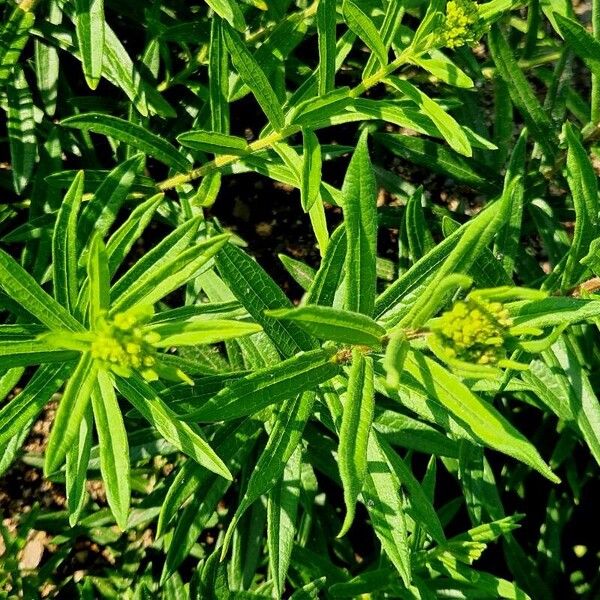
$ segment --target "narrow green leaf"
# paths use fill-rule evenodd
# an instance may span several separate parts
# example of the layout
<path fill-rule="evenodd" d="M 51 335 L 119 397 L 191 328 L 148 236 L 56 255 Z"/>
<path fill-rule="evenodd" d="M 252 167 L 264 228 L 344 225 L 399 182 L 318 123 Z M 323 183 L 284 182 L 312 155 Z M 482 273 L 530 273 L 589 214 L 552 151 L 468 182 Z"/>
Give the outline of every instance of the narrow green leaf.
<path fill-rule="evenodd" d="M 107 235 L 116 218 L 123 203 L 132 189 L 136 176 L 144 164 L 144 156 L 138 154 L 120 164 L 107 175 L 95 192 L 93 197 L 82 209 L 77 228 L 77 239 L 82 246 L 86 245 L 92 232 L 99 232 L 101 236 Z"/>
<path fill-rule="evenodd" d="M 369 435 L 367 451 L 367 469 L 362 497 L 371 519 L 372 524 L 386 554 L 400 575 L 405 586 L 409 587 L 411 578 L 410 552 L 408 543 L 404 504 L 400 489 L 400 481 L 389 464 L 386 456 L 374 435 Z"/>
<path fill-rule="evenodd" d="M 372 314 L 375 300 L 376 286 L 376 250 L 377 234 L 376 183 L 369 157 L 367 143 L 367 134 L 365 130 L 359 141 L 347 171 L 342 190 L 344 201 L 344 212 L 347 243 L 347 250 L 345 266 L 346 276 L 346 302 L 348 310 L 368 315 Z"/>
<path fill-rule="evenodd" d="M 228 25 L 223 22 L 223 35 L 233 63 L 241 78 L 251 90 L 274 129 L 278 131 L 284 127 L 284 115 L 279 101 L 265 73 L 235 31 Z"/>
<path fill-rule="evenodd" d="M 229 234 L 223 234 L 201 241 L 184 251 L 179 255 L 168 261 L 164 256 L 143 274 L 125 291 L 112 301 L 111 308 L 112 313 L 141 303 L 152 305 L 173 291 L 186 284 L 204 268 L 208 267 L 209 261 L 222 249 L 229 239 Z"/>
<path fill-rule="evenodd" d="M 103 57 L 105 20 L 104 15 L 104 0 L 75 0 L 75 21 L 77 38 L 83 66 L 84 77 L 90 89 L 95 90 L 101 78 Z"/>
<path fill-rule="evenodd" d="M 375 25 L 367 15 L 351 0 L 344 0 L 342 7 L 343 16 L 348 26 L 369 48 L 377 58 L 381 67 L 385 67 L 388 61 L 387 50 Z"/>
<path fill-rule="evenodd" d="M 572 195 L 576 217 L 572 243 L 562 277 L 562 287 L 566 290 L 579 282 L 585 270 L 584 266 L 579 261 L 588 254 L 591 242 L 599 235 L 599 208 L 597 176 L 586 151 L 582 143 L 580 135 L 571 124 L 567 122 L 565 128 L 568 151 L 567 156 L 567 180 Z"/>
<path fill-rule="evenodd" d="M 171 143 L 139 125 L 114 116 L 98 113 L 87 113 L 73 116 L 61 121 L 62 126 L 88 131 L 108 136 L 155 158 L 179 172 L 186 172 L 191 169 L 191 165 L 187 159 L 177 151 Z"/>
<path fill-rule="evenodd" d="M 412 59 L 414 63 L 421 67 L 442 81 L 448 84 L 456 87 L 469 89 L 474 87 L 474 81 L 451 61 L 440 53 L 434 53 L 435 58 L 428 58 L 416 57 Z"/>
<path fill-rule="evenodd" d="M 278 254 L 278 257 L 286 270 L 296 282 L 305 292 L 309 289 L 314 281 L 315 273 L 314 269 L 303 262 L 291 258 L 284 254 Z"/>
<path fill-rule="evenodd" d="M 106 250 L 108 257 L 108 263 L 110 276 L 112 277 L 126 256 L 152 219 L 155 212 L 163 201 L 164 194 L 160 193 L 150 197 L 149 199 L 135 207 L 127 219 L 110 237 L 107 243 Z"/>
<path fill-rule="evenodd" d="M 298 447 L 286 463 L 281 480 L 270 490 L 267 507 L 267 541 L 270 572 L 273 574 L 273 584 L 276 597 L 282 596 L 292 553 L 293 543 L 296 533 L 296 521 L 301 490 L 301 481 L 302 453 Z"/>
<path fill-rule="evenodd" d="M 108 259 L 105 247 L 100 236 L 96 235 L 92 240 L 89 253 L 87 270 L 88 274 L 90 299 L 89 304 L 89 322 L 93 328 L 95 324 L 100 316 L 108 311 L 110 300 L 110 279 Z"/>
<path fill-rule="evenodd" d="M 31 10 L 25 11 L 20 6 L 15 6 L 8 19 L 0 32 L 0 86 L 8 79 L 14 66 L 17 62 L 24 47 L 29 37 L 29 32 L 35 20 L 35 16 Z"/>
<path fill-rule="evenodd" d="M 235 0 L 206 0 L 206 2 L 220 17 L 224 19 L 235 29 L 243 33 L 247 28 L 243 14 Z"/>
<path fill-rule="evenodd" d="M 211 119 L 211 130 L 220 133 L 229 133 L 229 120 L 230 120 L 228 100 L 229 92 L 229 59 L 222 33 L 222 19 L 211 19 L 208 74 L 209 100 Z"/>
<path fill-rule="evenodd" d="M 232 477 L 227 467 L 198 432 L 188 424 L 180 421 L 163 402 L 154 390 L 140 376 L 134 375 L 128 378 L 117 377 L 116 382 L 117 387 L 122 394 L 165 439 L 186 454 L 211 471 L 231 481 Z"/>
<path fill-rule="evenodd" d="M 44 472 L 47 476 L 55 472 L 61 466 L 66 454 L 75 442 L 80 430 L 80 425 L 89 404 L 92 390 L 96 380 L 97 366 L 91 357 L 89 353 L 85 353 L 81 357 L 73 374 L 67 383 L 59 405 L 49 438 L 45 455 Z"/>
<path fill-rule="evenodd" d="M 297 355 L 274 366 L 256 370 L 249 375 L 230 384 L 193 413 L 193 418 L 198 421 L 224 421 L 252 414 L 270 405 L 287 399 L 303 391 L 314 389 L 320 384 L 330 379 L 340 372 L 340 367 L 332 360 L 334 351 L 329 349 L 317 349 Z"/>
<path fill-rule="evenodd" d="M 397 134 L 377 134 L 373 136 L 375 140 L 381 143 L 391 152 L 416 164 L 430 169 L 434 172 L 449 176 L 459 182 L 464 183 L 472 187 L 492 194 L 499 191 L 499 182 L 497 174 L 488 171 L 484 166 L 460 156 L 432 141 L 416 137 Z"/>
<path fill-rule="evenodd" d="M 0 360 L 3 368 L 9 368 L 31 366 L 47 363 L 51 363 L 68 361 L 77 358 L 77 353 L 67 350 L 61 348 L 57 348 L 44 339 L 22 339 L 16 340 L 0 340 Z"/>
<path fill-rule="evenodd" d="M 25 76 L 21 67 L 17 65 L 8 81 L 6 88 L 6 92 L 8 107 L 8 136 L 10 149 L 13 184 L 16 192 L 20 194 L 24 191 L 32 175 L 37 153 L 33 100 Z"/>
<path fill-rule="evenodd" d="M 73 444 L 68 450 L 66 456 L 66 466 L 65 470 L 66 482 L 67 503 L 69 515 L 69 523 L 72 528 L 78 523 L 85 502 L 86 494 L 87 471 L 89 462 L 92 440 L 92 418 L 91 411 L 88 406 L 81 421 L 79 428 L 79 432 Z"/>
<path fill-rule="evenodd" d="M 494 254 L 499 257 L 506 272 L 511 276 L 515 267 L 515 260 L 518 252 L 522 226 L 523 208 L 525 189 L 525 154 L 528 130 L 524 129 L 520 136 L 518 141 L 513 150 L 505 178 L 505 186 L 510 189 L 510 193 L 508 213 L 508 220 L 499 231 L 494 245 Z M 512 187 L 510 181 L 514 181 Z"/>
<path fill-rule="evenodd" d="M 472 150 L 468 139 L 459 124 L 434 101 L 409 82 L 393 76 L 389 76 L 388 80 L 393 86 L 415 103 L 423 113 L 429 116 L 439 130 L 443 137 L 454 150 L 463 155 L 468 157 L 472 156 Z"/>
<path fill-rule="evenodd" d="M 409 250 L 413 262 L 416 262 L 434 248 L 435 244 L 425 218 L 422 204 L 423 190 L 421 186 L 411 196 L 406 204 L 405 221 L 405 226 Z"/>
<path fill-rule="evenodd" d="M 510 95 L 514 104 L 521 113 L 530 133 L 540 145 L 549 161 L 554 163 L 558 146 L 554 127 L 546 112 L 540 104 L 518 64 L 498 24 L 494 24 L 491 29 L 488 38 L 489 45 L 492 57 L 500 75 L 508 86 Z"/>
<path fill-rule="evenodd" d="M 345 226 L 342 223 L 334 232 L 331 237 L 319 269 L 307 294 L 306 300 L 306 304 L 314 304 L 322 306 L 332 306 L 334 302 L 336 292 L 343 278 L 343 268 L 345 263 L 347 247 Z"/>
<path fill-rule="evenodd" d="M 0 285 L 12 300 L 17 302 L 42 323 L 51 329 L 60 330 L 67 329 L 71 331 L 79 331 L 83 329 L 82 325 L 71 316 L 67 311 L 42 289 L 34 279 L 7 253 L 0 249 Z"/>
<path fill-rule="evenodd" d="M 317 10 L 317 25 L 319 56 L 318 79 L 318 96 L 321 96 L 333 90 L 335 86 L 335 77 L 336 67 L 335 63 L 336 55 L 336 0 L 320 0 Z"/>
<path fill-rule="evenodd" d="M 282 476 L 287 463 L 300 442 L 306 422 L 311 415 L 316 396 L 314 392 L 305 392 L 296 397 L 288 399 L 280 408 L 277 414 L 266 445 L 257 462 L 250 476 L 246 490 L 237 507 L 234 515 L 228 527 L 222 546 L 222 557 L 226 556 L 235 528 L 246 511 L 260 496 L 268 492 Z"/>
<path fill-rule="evenodd" d="M 206 344 L 212 344 L 253 334 L 262 330 L 260 325 L 248 322 L 220 319 L 197 320 L 191 319 L 186 321 L 182 320 L 152 327 L 151 331 L 158 334 L 162 337 L 153 346 L 166 348 L 174 346 L 184 346 Z"/>
<path fill-rule="evenodd" d="M 315 347 L 313 340 L 294 323 L 283 323 L 264 314 L 267 309 L 291 308 L 291 303 L 282 291 L 265 271 L 251 258 L 244 251 L 228 243 L 216 257 L 216 263 L 222 278 L 235 296 L 257 323 L 261 325 L 263 329 L 279 350 L 286 357 L 290 357 L 304 350 L 309 350 Z"/>
<path fill-rule="evenodd" d="M 78 290 L 77 269 L 77 254 L 76 231 L 78 214 L 83 194 L 84 178 L 84 172 L 80 171 L 71 185 L 64 198 L 58 213 L 53 234 L 52 245 L 53 285 L 55 299 L 60 304 L 65 307 L 68 312 L 73 313 L 76 303 Z"/>
<path fill-rule="evenodd" d="M 321 168 L 322 164 L 321 153 L 321 148 L 317 137 L 312 130 L 303 130 L 303 150 L 302 161 L 301 184 L 300 190 L 301 194 L 301 203 L 305 212 L 308 212 L 319 199 L 321 184 Z"/>
<path fill-rule="evenodd" d="M 367 471 L 367 449 L 374 409 L 373 361 L 371 357 L 365 356 L 360 349 L 353 349 L 347 393 L 344 405 L 339 436 L 338 460 L 340 475 L 343 486 L 346 513 L 343 524 L 338 537 L 345 535 L 353 523 L 357 498 L 363 488 Z"/>
<path fill-rule="evenodd" d="M 559 31 L 566 43 L 579 58 L 581 58 L 596 77 L 600 77 L 600 42 L 593 36 L 579 23 L 576 20 L 566 17 L 555 11 L 554 17 L 558 26 Z"/>
<path fill-rule="evenodd" d="M 248 145 L 245 139 L 227 134 L 200 130 L 192 130 L 179 135 L 177 139 L 183 146 L 215 154 L 227 154 L 231 155 L 242 156 L 248 152 Z"/>
<path fill-rule="evenodd" d="M 267 311 L 268 316 L 283 320 L 290 320 L 298 323 L 300 327 L 318 339 L 329 340 L 341 343 L 380 347 L 386 330 L 372 319 L 360 313 L 356 313 L 324 306 L 307 306 L 294 309 L 283 309 Z"/>
<path fill-rule="evenodd" d="M 575 324 L 600 318 L 600 300 L 565 297 L 549 297 L 538 300 L 514 302 L 506 305 L 513 320 L 514 325 L 541 328 L 555 327 L 564 324 Z"/>
<path fill-rule="evenodd" d="M 62 364 L 56 365 L 43 365 L 34 373 L 26 387 L 9 402 L 0 409 L 0 447 L 8 443 L 28 422 L 33 421 L 58 390 L 72 370 L 72 364 Z"/>
<path fill-rule="evenodd" d="M 555 484 L 560 481 L 542 459 L 534 446 L 519 432 L 494 408 L 471 392 L 458 378 L 434 361 L 415 351 L 410 351 L 406 358 L 404 367 L 423 387 L 427 394 L 436 399 L 452 413 L 470 433 L 483 444 L 517 459 L 535 469 Z"/>
<path fill-rule="evenodd" d="M 114 389 L 114 383 L 110 374 L 106 371 L 101 369 L 98 373 L 97 384 L 92 395 L 92 407 L 98 435 L 100 454 L 100 469 L 105 486 L 108 503 L 118 525 L 122 530 L 126 528 L 129 510 L 130 498 L 130 472 L 129 445 L 125 427 Z"/>

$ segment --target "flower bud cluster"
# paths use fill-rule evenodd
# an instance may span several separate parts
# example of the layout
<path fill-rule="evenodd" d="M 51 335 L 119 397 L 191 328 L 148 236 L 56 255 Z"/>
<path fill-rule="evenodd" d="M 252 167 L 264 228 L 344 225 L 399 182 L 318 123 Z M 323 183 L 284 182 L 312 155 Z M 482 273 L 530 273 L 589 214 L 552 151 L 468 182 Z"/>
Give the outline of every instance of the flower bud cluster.
<path fill-rule="evenodd" d="M 455 359 L 473 364 L 484 365 L 492 365 L 506 357 L 505 341 L 508 335 L 508 328 L 512 326 L 512 322 L 507 311 L 501 303 L 478 299 L 468 298 L 464 301 L 456 302 L 452 308 L 441 315 L 435 326 L 434 333 L 448 355 Z"/>
<path fill-rule="evenodd" d="M 471 0 L 448 0 L 446 7 L 446 11 L 440 33 L 441 45 L 450 48 L 456 48 L 465 45 L 473 45 L 477 43 L 485 31 L 485 26 L 479 14 L 476 3 Z"/>
<path fill-rule="evenodd" d="M 153 380 L 158 377 L 153 368 L 156 364 L 155 350 L 153 344 L 157 342 L 159 338 L 156 333 L 144 332 L 142 325 L 144 320 L 140 314 L 132 311 L 116 313 L 112 319 L 100 318 L 95 333 L 95 337 L 91 345 L 91 354 L 93 358 L 102 362 L 106 367 L 123 376 L 129 376 L 132 370 L 138 370 L 146 379 Z"/>

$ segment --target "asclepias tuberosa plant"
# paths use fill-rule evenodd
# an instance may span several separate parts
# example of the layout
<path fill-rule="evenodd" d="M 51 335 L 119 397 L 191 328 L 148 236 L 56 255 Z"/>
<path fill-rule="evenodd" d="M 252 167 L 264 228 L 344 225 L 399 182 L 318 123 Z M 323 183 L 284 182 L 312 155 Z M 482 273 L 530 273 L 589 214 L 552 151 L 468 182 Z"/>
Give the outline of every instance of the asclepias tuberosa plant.
<path fill-rule="evenodd" d="M 513 507 L 511 494 L 527 498 L 532 486 L 548 486 L 544 507 L 550 515 L 579 498 L 600 463 L 600 408 L 594 389 L 598 371 L 600 209 L 594 161 L 600 106 L 596 53 L 600 31 L 587 32 L 566 7 L 538 3 L 520 4 L 506 0 L 410 2 L 207 0 L 187 7 L 173 1 L 123 9 L 110 2 L 23 1 L 7 10 L 0 38 L 0 84 L 8 121 L 11 203 L 0 205 L 0 394 L 0 471 L 22 461 L 43 468 L 43 476 L 66 490 L 66 512 L 36 511 L 24 528 L 59 523 L 65 562 L 78 534 L 135 556 L 135 568 L 117 567 L 118 575 L 90 570 L 75 591 L 105 597 L 290 598 L 436 598 L 445 593 L 467 598 L 551 598 L 553 591 L 544 575 L 565 576 L 565 568 L 532 554 L 532 547 L 548 550 L 568 520 L 544 524 L 539 539 L 522 541 L 515 532 L 523 518 Z M 282 254 L 283 268 L 303 291 L 297 303 L 254 257 L 252 240 L 242 240 L 218 206 L 228 200 L 228 183 L 250 175 L 287 189 L 317 248 L 313 265 Z M 30 432 L 51 402 L 57 407 L 42 458 L 21 450 Z M 127 46 L 120 18 L 145 24 L 141 50 Z M 502 540 L 505 556 L 501 569 L 476 564 L 486 547 Z M 589 102 L 566 82 L 575 67 L 591 77 Z M 238 100 L 263 129 L 247 139 L 239 130 Z M 90 481 L 102 479 L 106 506 L 89 497 Z M 63 70 L 63 56 L 81 64 L 82 82 Z M 149 526 L 153 540 L 148 553 L 133 542 Z M 443 204 L 437 185 L 469 200 Z M 404 182 L 390 166 L 394 160 L 414 168 Z M 155 473 L 150 462 L 169 461 L 169 473 Z M 590 599 L 599 584 L 597 576 L 584 584 Z M 9 574 L 14 589 L 32 575 Z M 393 260 L 381 250 L 392 231 Z M 333 165 L 340 173 L 336 184 L 326 181 Z M 579 469 L 574 448 L 589 462 Z M 100 95 L 111 88 L 119 101 Z"/>

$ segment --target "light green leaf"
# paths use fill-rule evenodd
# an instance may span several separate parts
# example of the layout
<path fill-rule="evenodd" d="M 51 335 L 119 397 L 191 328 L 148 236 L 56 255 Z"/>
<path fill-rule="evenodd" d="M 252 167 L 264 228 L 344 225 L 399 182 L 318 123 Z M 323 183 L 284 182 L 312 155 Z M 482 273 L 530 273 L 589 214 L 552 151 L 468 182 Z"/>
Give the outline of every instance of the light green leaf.
<path fill-rule="evenodd" d="M 314 280 L 315 272 L 313 268 L 300 261 L 291 258 L 284 254 L 278 254 L 278 257 L 286 270 L 297 283 L 301 286 L 304 291 L 307 291 L 311 286 Z"/>
<path fill-rule="evenodd" d="M 336 0 L 320 0 L 317 10 L 317 19 L 316 19 L 318 38 L 319 57 L 318 78 L 318 96 L 321 96 L 333 90 L 335 86 L 336 58 Z"/>
<path fill-rule="evenodd" d="M 22 306 L 31 314 L 50 329 L 61 330 L 79 331 L 83 330 L 82 325 L 71 316 L 67 311 L 42 289 L 34 279 L 7 253 L 0 249 L 0 285 L 9 296 L 13 300 Z"/>
<path fill-rule="evenodd" d="M 206 2 L 218 15 L 224 19 L 235 29 L 241 32 L 245 31 L 247 27 L 245 21 L 244 16 L 235 0 L 206 0 Z"/>
<path fill-rule="evenodd" d="M 16 66 L 6 86 L 6 96 L 8 107 L 7 115 L 8 119 L 7 126 L 9 145 L 10 149 L 13 184 L 16 192 L 21 195 L 31 178 L 37 154 L 33 99 L 23 71 L 20 66 Z"/>
<path fill-rule="evenodd" d="M 374 406 L 373 359 L 364 355 L 360 349 L 353 350 L 346 398 L 344 404 L 339 435 L 338 460 L 340 475 L 343 487 L 346 514 L 338 537 L 345 535 L 353 523 L 357 499 L 363 487 L 367 472 L 367 447 L 373 418 Z"/>
<path fill-rule="evenodd" d="M 35 16 L 31 10 L 26 11 L 16 5 L 10 15 L 7 21 L 0 32 L 0 87 L 8 79 L 14 66 L 17 62 L 24 47 L 29 37 L 29 32 L 35 20 Z"/>
<path fill-rule="evenodd" d="M 66 456 L 66 466 L 65 470 L 66 482 L 67 503 L 69 515 L 69 523 L 72 528 L 78 523 L 86 498 L 86 492 L 87 472 L 89 461 L 92 442 L 92 414 L 88 405 L 79 427 L 79 432 L 73 444 L 68 450 Z"/>
<path fill-rule="evenodd" d="M 67 453 L 79 435 L 80 425 L 89 404 L 92 391 L 96 381 L 97 365 L 88 352 L 81 357 L 73 374 L 67 383 L 58 407 L 45 454 L 44 471 L 46 476 L 52 474 L 60 467 Z"/>
<path fill-rule="evenodd" d="M 68 312 L 74 313 L 78 290 L 77 267 L 77 241 L 76 231 L 78 214 L 82 199 L 84 184 L 84 172 L 80 171 L 69 188 L 62 202 L 57 216 L 52 239 L 52 256 L 54 297 L 59 304 L 65 307 Z"/>
<path fill-rule="evenodd" d="M 367 45 L 377 58 L 381 67 L 385 67 L 388 61 L 387 50 L 375 25 L 367 15 L 351 0 L 344 0 L 342 10 L 345 21 L 350 29 Z"/>
<path fill-rule="evenodd" d="M 360 139 L 347 171 L 342 190 L 344 201 L 344 213 L 347 242 L 347 250 L 345 266 L 346 296 L 346 309 L 368 315 L 373 313 L 376 289 L 376 250 L 377 234 L 376 183 L 369 157 L 367 143 L 367 133 L 365 130 Z"/>
<path fill-rule="evenodd" d="M 560 481 L 542 459 L 534 446 L 503 417 L 497 410 L 474 394 L 455 376 L 436 362 L 416 351 L 411 350 L 404 361 L 405 370 L 417 380 L 427 394 L 435 399 L 448 409 L 469 432 L 473 436 L 483 444 L 517 459 L 535 469 L 555 484 Z"/>
<path fill-rule="evenodd" d="M 95 327 L 97 320 L 100 316 L 108 311 L 110 300 L 110 283 L 109 264 L 106 249 L 99 235 L 95 235 L 91 242 L 87 267 L 89 286 L 89 321 L 92 327 Z"/>
<path fill-rule="evenodd" d="M 287 462 L 281 478 L 270 491 L 268 498 L 267 511 L 267 541 L 270 572 L 274 574 L 273 581 L 275 594 L 278 598 L 283 594 L 286 577 L 290 562 L 294 539 L 296 534 L 296 521 L 301 490 L 302 451 L 297 447 Z"/>
<path fill-rule="evenodd" d="M 329 340 L 341 343 L 380 347 L 386 330 L 372 319 L 360 313 L 356 313 L 324 306 L 307 306 L 294 309 L 283 309 L 267 311 L 267 315 L 280 320 L 290 320 L 298 323 L 300 327 L 318 339 Z"/>
<path fill-rule="evenodd" d="M 108 503 L 119 527 L 123 530 L 126 528 L 130 501 L 130 472 L 129 445 L 125 427 L 114 389 L 114 383 L 109 372 L 101 369 L 98 373 L 97 384 L 92 395 L 92 407 L 98 435 L 100 456 L 100 469 L 105 486 Z"/>
<path fill-rule="evenodd" d="M 128 378 L 117 377 L 116 382 L 117 388 L 123 395 L 165 439 L 186 454 L 211 471 L 229 480 L 233 479 L 230 471 L 195 428 L 179 420 L 164 403 L 153 389 L 139 376 L 135 374 Z"/>
<path fill-rule="evenodd" d="M 567 156 L 567 180 L 572 195 L 576 217 L 572 243 L 562 277 L 562 289 L 567 290 L 580 281 L 585 269 L 579 262 L 588 253 L 591 242 L 599 235 L 599 208 L 597 176 L 591 163 L 589 156 L 582 143 L 580 135 L 568 121 L 565 128 L 568 151 Z"/>
<path fill-rule="evenodd" d="M 223 23 L 223 35 L 233 63 L 241 78 L 251 90 L 274 129 L 278 131 L 284 127 L 284 114 L 279 101 L 265 73 L 237 34 L 231 27 Z"/>
<path fill-rule="evenodd" d="M 222 33 L 222 20 L 214 18 L 211 23 L 208 74 L 209 102 L 211 118 L 211 130 L 220 133 L 229 133 L 229 120 L 230 120 L 228 100 L 229 90 L 229 59 Z"/>
<path fill-rule="evenodd" d="M 75 21 L 77 38 L 83 66 L 84 77 L 90 89 L 95 90 L 101 78 L 103 57 L 105 20 L 104 15 L 104 0 L 75 0 Z"/>
<path fill-rule="evenodd" d="M 230 384 L 193 413 L 193 419 L 200 421 L 224 421 L 252 414 L 270 405 L 287 399 L 303 391 L 315 389 L 318 385 L 330 379 L 340 372 L 340 366 L 333 361 L 334 350 L 319 349 L 301 353 L 274 366 L 256 370 L 249 375 Z"/>
<path fill-rule="evenodd" d="M 600 42 L 593 36 L 579 23 L 573 19 L 567 17 L 555 12 L 554 17 L 558 26 L 559 31 L 566 43 L 579 58 L 581 58 L 596 77 L 600 77 Z"/>
<path fill-rule="evenodd" d="M 303 130 L 303 149 L 300 193 L 301 191 L 301 203 L 305 212 L 308 212 L 319 199 L 320 195 L 321 179 L 321 148 L 317 137 L 312 130 Z"/>
<path fill-rule="evenodd" d="M 245 139 L 227 134 L 210 131 L 197 130 L 193 130 L 180 134 L 176 139 L 184 146 L 195 149 L 216 154 L 227 154 L 231 155 L 242 156 L 248 152 L 248 145 Z"/>
<path fill-rule="evenodd" d="M 151 328 L 152 332 L 159 334 L 162 338 L 154 343 L 154 347 L 164 347 L 210 344 L 253 334 L 262 330 L 260 325 L 248 322 L 222 319 L 208 319 L 202 320 L 190 319 L 188 320 L 180 320 L 169 323 L 156 325 Z"/>
<path fill-rule="evenodd" d="M 434 101 L 409 82 L 394 76 L 389 76 L 388 80 L 393 86 L 415 103 L 423 113 L 430 117 L 433 122 L 439 130 L 443 137 L 454 150 L 463 155 L 468 157 L 472 156 L 472 150 L 468 139 L 458 123 Z"/>
<path fill-rule="evenodd" d="M 434 53 L 437 58 L 430 58 L 416 57 L 411 60 L 416 64 L 426 70 L 437 78 L 452 86 L 469 89 L 474 87 L 474 81 L 451 61 L 445 57 L 441 58 L 441 54 Z"/>
<path fill-rule="evenodd" d="M 108 136 L 155 158 L 179 172 L 188 172 L 191 168 L 191 164 L 183 155 L 179 154 L 173 145 L 162 137 L 152 133 L 143 127 L 136 124 L 114 116 L 98 113 L 86 113 L 73 116 L 61 121 L 62 126 L 88 131 Z"/>

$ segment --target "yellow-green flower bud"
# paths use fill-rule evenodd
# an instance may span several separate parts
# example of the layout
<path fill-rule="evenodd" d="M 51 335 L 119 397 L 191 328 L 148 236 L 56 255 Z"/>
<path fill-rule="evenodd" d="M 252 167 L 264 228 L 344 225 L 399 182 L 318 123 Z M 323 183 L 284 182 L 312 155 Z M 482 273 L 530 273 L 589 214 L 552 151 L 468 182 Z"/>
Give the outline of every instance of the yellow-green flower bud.
<path fill-rule="evenodd" d="M 477 3 L 472 0 L 449 0 L 446 5 L 446 11 L 440 33 L 441 45 L 450 48 L 456 48 L 465 45 L 473 45 L 477 43 L 485 31 L 485 24 L 481 18 L 477 7 Z"/>
<path fill-rule="evenodd" d="M 146 379 L 157 378 L 151 367 L 156 364 L 155 350 L 141 326 L 147 316 L 139 312 L 128 311 L 118 313 L 110 320 L 103 318 L 97 323 L 95 337 L 91 344 L 91 356 L 119 374 L 126 376 L 130 374 L 132 369 L 139 370 Z M 155 333 L 151 340 L 157 341 Z"/>
<path fill-rule="evenodd" d="M 439 344 L 450 357 L 473 364 L 486 365 L 491 365 L 506 357 L 505 341 L 508 336 L 508 330 L 512 323 L 508 313 L 501 303 L 478 299 L 467 298 L 463 301 L 456 302 L 452 308 L 441 315 L 432 325 L 432 332 Z"/>

